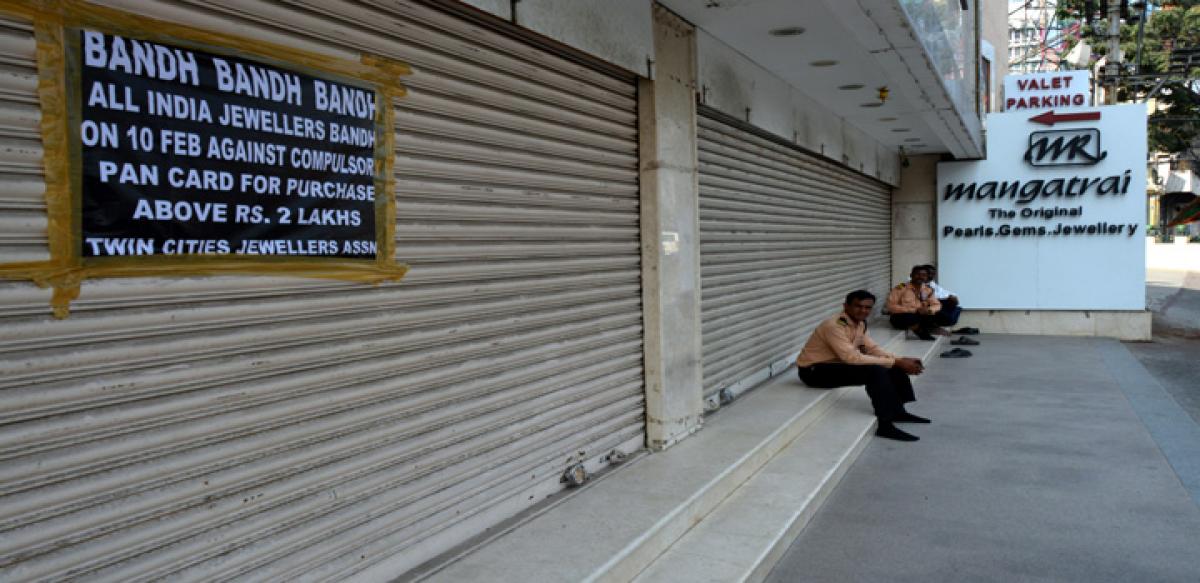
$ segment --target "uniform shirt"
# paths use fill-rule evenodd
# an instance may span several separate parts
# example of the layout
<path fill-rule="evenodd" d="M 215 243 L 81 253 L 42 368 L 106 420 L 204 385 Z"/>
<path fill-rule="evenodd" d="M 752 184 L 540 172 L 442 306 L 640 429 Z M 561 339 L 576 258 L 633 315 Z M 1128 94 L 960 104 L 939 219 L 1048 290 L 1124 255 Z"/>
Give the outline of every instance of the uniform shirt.
<path fill-rule="evenodd" d="M 797 358 L 797 366 L 803 368 L 819 363 L 842 363 L 856 365 L 879 365 L 890 367 L 894 365 L 896 357 L 882 349 L 867 335 L 865 322 L 855 322 L 843 312 L 821 323 L 812 334 Z"/>
<path fill-rule="evenodd" d="M 936 281 L 932 281 L 927 283 L 934 292 L 935 296 L 938 300 L 944 300 L 955 294 L 951 291 L 941 286 Z"/>
<path fill-rule="evenodd" d="M 926 284 L 922 285 L 918 291 L 911 282 L 899 284 L 890 292 L 886 306 L 889 314 L 897 314 L 916 313 L 920 307 L 929 307 L 932 314 L 940 311 L 941 305 L 932 289 Z"/>

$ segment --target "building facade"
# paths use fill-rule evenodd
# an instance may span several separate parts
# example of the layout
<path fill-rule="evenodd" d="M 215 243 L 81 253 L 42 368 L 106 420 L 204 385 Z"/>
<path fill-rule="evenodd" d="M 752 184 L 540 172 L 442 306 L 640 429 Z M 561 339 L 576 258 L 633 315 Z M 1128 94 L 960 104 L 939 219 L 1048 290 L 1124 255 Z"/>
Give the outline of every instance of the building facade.
<path fill-rule="evenodd" d="M 1008 54 L 997 18 L 1004 3 L 889 0 L 745 3 L 697 0 L 341 2 L 106 0 L 99 2 L 9 2 L 1 5 L 3 130 L 0 256 L 0 453 L 0 568 L 6 580 L 388 579 L 418 567 L 633 451 L 666 449 L 702 428 L 704 415 L 787 368 L 810 331 L 854 288 L 883 293 L 909 265 L 935 259 L 931 160 L 983 157 L 982 115 L 998 102 L 996 54 Z M 140 234 L 150 222 L 180 223 L 227 198 L 260 229 L 291 212 L 284 198 L 307 196 L 234 183 L 239 153 L 214 158 L 188 148 L 233 127 L 197 112 L 218 98 L 186 94 L 192 57 L 211 60 L 214 83 L 241 116 L 232 136 L 270 152 L 305 153 L 317 142 L 367 148 L 366 182 L 379 192 L 375 264 L 306 263 L 284 253 L 253 265 L 130 256 L 111 264 L 89 260 L 88 228 Z M 315 180 L 329 200 L 350 180 L 290 157 L 254 177 Z M 133 208 L 130 223 L 101 224 L 104 186 L 167 203 Z M 286 108 L 293 78 L 315 88 L 319 124 L 296 125 L 301 100 Z M 348 125 L 359 85 L 376 90 L 361 132 L 335 138 L 334 124 Z M 182 144 L 139 158 L 140 123 Z M 164 93 L 136 83 L 177 83 L 171 106 L 151 107 Z M 329 229 L 345 216 L 332 210 L 307 225 Z M 224 260 L 218 247 L 201 245 L 197 260 Z M 123 87 L 100 74 L 138 77 Z M 103 128 L 121 129 L 106 147 Z"/>
<path fill-rule="evenodd" d="M 1014 73 L 1028 73 L 1059 70 L 1066 55 L 1067 47 L 1073 28 L 1064 26 L 1056 16 L 1057 2 L 1053 0 L 1043 0 L 1025 1 L 1009 1 L 1008 26 L 1008 60 L 1010 70 Z"/>

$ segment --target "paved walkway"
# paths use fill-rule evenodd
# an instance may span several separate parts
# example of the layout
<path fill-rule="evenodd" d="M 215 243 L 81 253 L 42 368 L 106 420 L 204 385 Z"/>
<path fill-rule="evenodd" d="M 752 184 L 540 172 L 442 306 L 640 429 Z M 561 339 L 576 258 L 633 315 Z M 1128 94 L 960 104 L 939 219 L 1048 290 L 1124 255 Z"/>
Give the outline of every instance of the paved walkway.
<path fill-rule="evenodd" d="M 1168 333 L 1179 336 L 1194 338 L 1200 338 L 1200 272 L 1190 271 L 1157 269 L 1147 271 L 1147 307 L 1153 312 L 1156 333 Z"/>
<path fill-rule="evenodd" d="M 1147 303 L 1154 313 L 1153 342 L 1126 344 L 1128 348 L 1196 422 L 1200 424 L 1200 384 L 1197 380 L 1197 368 L 1200 364 L 1200 271 L 1149 270 L 1147 276 Z"/>
<path fill-rule="evenodd" d="M 972 359 L 942 361 L 920 380 L 914 412 L 934 418 L 934 425 L 915 428 L 923 440 L 911 445 L 875 439 L 771 575 L 768 581 L 895 581 L 946 582 L 969 581 L 1200 582 L 1200 429 L 1119 342 L 1105 339 L 984 335 Z"/>

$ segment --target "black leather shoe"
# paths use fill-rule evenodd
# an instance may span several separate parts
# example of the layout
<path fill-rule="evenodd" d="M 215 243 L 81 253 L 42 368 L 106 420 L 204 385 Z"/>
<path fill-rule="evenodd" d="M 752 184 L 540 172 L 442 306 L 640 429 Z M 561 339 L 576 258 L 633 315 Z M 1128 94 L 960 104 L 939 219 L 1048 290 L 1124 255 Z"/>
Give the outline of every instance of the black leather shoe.
<path fill-rule="evenodd" d="M 926 424 L 931 423 L 931 419 L 924 418 L 907 412 L 903 412 L 894 419 L 894 423 L 917 423 Z"/>
<path fill-rule="evenodd" d="M 876 431 L 876 436 L 900 441 L 909 442 L 919 441 L 919 437 L 908 433 L 895 427 L 890 423 L 880 423 Z"/>
<path fill-rule="evenodd" d="M 928 331 L 926 330 L 919 330 L 915 332 L 919 339 L 927 341 L 933 341 L 937 339 Z"/>

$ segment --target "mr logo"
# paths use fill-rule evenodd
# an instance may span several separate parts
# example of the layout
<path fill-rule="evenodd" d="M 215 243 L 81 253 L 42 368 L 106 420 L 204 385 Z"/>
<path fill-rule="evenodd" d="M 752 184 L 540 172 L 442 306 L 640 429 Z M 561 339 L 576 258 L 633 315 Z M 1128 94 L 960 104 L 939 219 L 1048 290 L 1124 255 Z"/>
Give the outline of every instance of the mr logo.
<path fill-rule="evenodd" d="M 1040 131 L 1031 133 L 1029 137 L 1029 145 L 1024 157 L 1025 161 L 1034 166 L 1094 165 L 1106 158 L 1108 152 L 1100 150 L 1100 130 L 1089 128 L 1087 129 Z"/>

